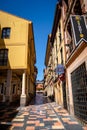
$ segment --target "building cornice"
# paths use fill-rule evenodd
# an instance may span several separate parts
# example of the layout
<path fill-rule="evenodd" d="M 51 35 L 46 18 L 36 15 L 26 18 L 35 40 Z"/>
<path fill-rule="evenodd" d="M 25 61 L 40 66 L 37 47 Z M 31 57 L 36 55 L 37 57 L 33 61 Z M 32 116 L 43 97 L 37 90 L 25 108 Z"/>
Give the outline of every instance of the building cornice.
<path fill-rule="evenodd" d="M 66 68 L 72 64 L 73 61 L 74 63 L 74 61 L 81 53 L 87 46 L 87 43 L 83 42 L 81 42 L 72 52 L 66 62 Z"/>

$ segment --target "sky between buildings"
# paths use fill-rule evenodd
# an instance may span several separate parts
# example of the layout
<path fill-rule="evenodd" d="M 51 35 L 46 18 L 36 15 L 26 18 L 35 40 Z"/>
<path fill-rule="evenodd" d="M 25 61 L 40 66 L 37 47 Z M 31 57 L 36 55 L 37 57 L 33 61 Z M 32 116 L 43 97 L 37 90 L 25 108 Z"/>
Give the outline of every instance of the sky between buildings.
<path fill-rule="evenodd" d="M 0 10 L 2 10 L 9 13 L 20 17 L 25 19 L 30 20 L 33 22 L 34 36 L 36 52 L 36 65 L 38 69 L 37 81 L 38 80 L 42 80 L 43 78 L 43 70 L 45 67 L 44 63 L 45 57 L 46 49 L 48 34 L 50 34 L 52 30 L 53 23 L 54 17 L 55 12 L 56 4 L 58 0 L 0 0 Z"/>

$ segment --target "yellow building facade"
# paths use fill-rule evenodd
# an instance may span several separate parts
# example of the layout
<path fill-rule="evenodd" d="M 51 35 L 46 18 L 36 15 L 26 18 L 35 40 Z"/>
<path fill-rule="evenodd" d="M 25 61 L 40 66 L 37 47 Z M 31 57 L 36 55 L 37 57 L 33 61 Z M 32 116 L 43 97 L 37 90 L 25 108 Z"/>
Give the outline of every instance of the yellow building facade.
<path fill-rule="evenodd" d="M 34 91 L 35 77 L 35 69 L 34 65 L 36 61 L 35 47 L 34 42 L 33 25 L 31 21 L 26 20 L 15 16 L 2 11 L 0 11 L 0 51 L 0 90 L 1 90 L 0 95 L 0 100 L 4 102 L 6 101 L 11 102 L 17 100 L 15 99 L 20 99 L 20 104 L 26 104 L 27 100 L 29 97 L 29 93 L 32 93 L 32 95 Z"/>

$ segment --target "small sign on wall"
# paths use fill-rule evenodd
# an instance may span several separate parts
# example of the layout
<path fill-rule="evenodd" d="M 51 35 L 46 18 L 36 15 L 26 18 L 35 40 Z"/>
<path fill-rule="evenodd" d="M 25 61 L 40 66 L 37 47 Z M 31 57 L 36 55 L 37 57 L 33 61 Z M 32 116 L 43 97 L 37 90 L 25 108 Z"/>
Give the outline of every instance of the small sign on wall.
<path fill-rule="evenodd" d="M 64 73 L 64 66 L 62 64 L 58 64 L 55 70 L 56 74 L 60 75 Z"/>

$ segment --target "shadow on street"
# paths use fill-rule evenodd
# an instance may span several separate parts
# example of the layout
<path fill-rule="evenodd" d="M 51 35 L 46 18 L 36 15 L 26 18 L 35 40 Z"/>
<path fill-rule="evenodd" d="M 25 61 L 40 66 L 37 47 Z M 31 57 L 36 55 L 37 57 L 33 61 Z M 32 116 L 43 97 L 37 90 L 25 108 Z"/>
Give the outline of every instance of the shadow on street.
<path fill-rule="evenodd" d="M 19 102 L 15 102 L 17 103 L 8 104 L 4 103 L 0 103 L 0 130 L 9 130 L 10 129 L 12 120 L 15 118 L 19 111 L 19 110 L 16 109 L 19 107 Z M 28 106 L 31 105 L 37 105 L 44 104 L 50 102 L 50 101 L 47 97 L 42 94 L 44 93 L 36 93 L 36 95 L 31 101 L 28 105 Z"/>

